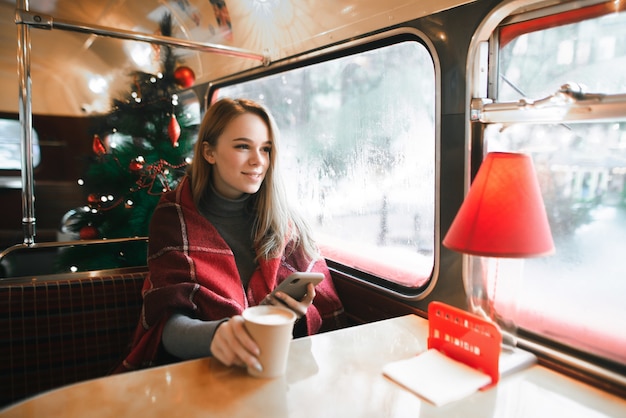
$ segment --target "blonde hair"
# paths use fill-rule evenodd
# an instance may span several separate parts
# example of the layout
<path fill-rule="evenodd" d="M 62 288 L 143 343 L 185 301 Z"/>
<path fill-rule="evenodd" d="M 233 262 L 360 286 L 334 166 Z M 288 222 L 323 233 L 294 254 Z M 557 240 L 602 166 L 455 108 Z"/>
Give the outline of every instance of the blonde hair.
<path fill-rule="evenodd" d="M 259 116 L 267 125 L 272 145 L 269 166 L 261 187 L 252 197 L 253 209 L 256 215 L 252 235 L 258 258 L 270 259 L 278 256 L 287 243 L 292 242 L 291 249 L 301 247 L 305 255 L 311 260 L 320 256 L 311 235 L 310 229 L 304 220 L 288 203 L 285 189 L 278 171 L 278 131 L 272 115 L 261 105 L 248 99 L 236 99 L 224 98 L 211 105 L 204 116 L 200 128 L 197 141 L 194 148 L 194 158 L 189 170 L 192 194 L 196 207 L 200 207 L 200 201 L 211 181 L 213 166 L 203 158 L 203 143 L 207 142 L 212 148 L 216 147 L 219 137 L 234 118 L 245 113 L 249 113 Z"/>

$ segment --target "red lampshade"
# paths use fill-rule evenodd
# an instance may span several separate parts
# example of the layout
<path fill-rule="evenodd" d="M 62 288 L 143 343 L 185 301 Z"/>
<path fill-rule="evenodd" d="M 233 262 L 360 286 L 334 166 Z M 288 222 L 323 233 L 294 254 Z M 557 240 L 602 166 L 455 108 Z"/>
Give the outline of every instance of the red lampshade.
<path fill-rule="evenodd" d="M 450 249 L 460 252 L 480 256 L 518 258 L 544 255 L 554 252 L 554 246 L 541 194 L 531 158 L 523 154 L 498 152 L 488 153 L 480 168 L 460 209 L 443 241 L 443 245 Z"/>

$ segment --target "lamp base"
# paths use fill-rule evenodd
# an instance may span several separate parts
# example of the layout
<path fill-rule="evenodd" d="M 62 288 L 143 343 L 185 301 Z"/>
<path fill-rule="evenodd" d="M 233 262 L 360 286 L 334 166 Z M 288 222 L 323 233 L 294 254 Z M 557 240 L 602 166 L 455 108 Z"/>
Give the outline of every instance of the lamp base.
<path fill-rule="evenodd" d="M 499 359 L 499 373 L 501 378 L 531 366 L 537 362 L 536 356 L 532 353 L 516 347 L 511 347 L 506 350 L 502 349 Z"/>

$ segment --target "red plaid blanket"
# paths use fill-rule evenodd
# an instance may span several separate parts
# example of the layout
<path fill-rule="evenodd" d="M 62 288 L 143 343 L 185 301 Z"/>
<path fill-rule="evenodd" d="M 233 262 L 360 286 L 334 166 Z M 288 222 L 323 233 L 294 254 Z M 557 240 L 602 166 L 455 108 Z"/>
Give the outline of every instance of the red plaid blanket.
<path fill-rule="evenodd" d="M 306 316 L 308 334 L 313 334 L 322 329 L 331 329 L 340 325 L 343 309 L 335 290 L 325 260 L 321 258 L 310 262 L 298 251 L 283 251 L 283 256 L 268 260 L 261 260 L 244 293 L 232 251 L 213 225 L 198 212 L 193 202 L 188 178 L 184 178 L 178 188 L 163 195 L 151 221 L 148 261 L 150 273 L 145 282 L 142 292 L 144 300 L 142 312 L 130 353 L 117 372 L 166 363 L 170 360 L 161 345 L 163 327 L 173 312 L 182 311 L 195 318 L 206 320 L 217 320 L 239 314 L 247 307 L 256 305 L 281 281 L 294 271 L 312 271 L 323 272 L 327 278 L 316 287 L 316 297 Z"/>

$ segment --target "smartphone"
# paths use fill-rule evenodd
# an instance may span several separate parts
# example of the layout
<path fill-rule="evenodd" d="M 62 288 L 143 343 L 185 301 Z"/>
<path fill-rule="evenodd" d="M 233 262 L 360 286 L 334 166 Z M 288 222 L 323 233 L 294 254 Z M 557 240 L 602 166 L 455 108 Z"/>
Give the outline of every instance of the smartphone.
<path fill-rule="evenodd" d="M 315 285 L 319 284 L 324 278 L 324 273 L 308 272 L 295 272 L 290 275 L 273 290 L 261 303 L 266 304 L 268 299 L 274 296 L 275 293 L 280 291 L 287 294 L 299 302 L 304 297 L 307 292 L 308 283 L 312 283 Z"/>

